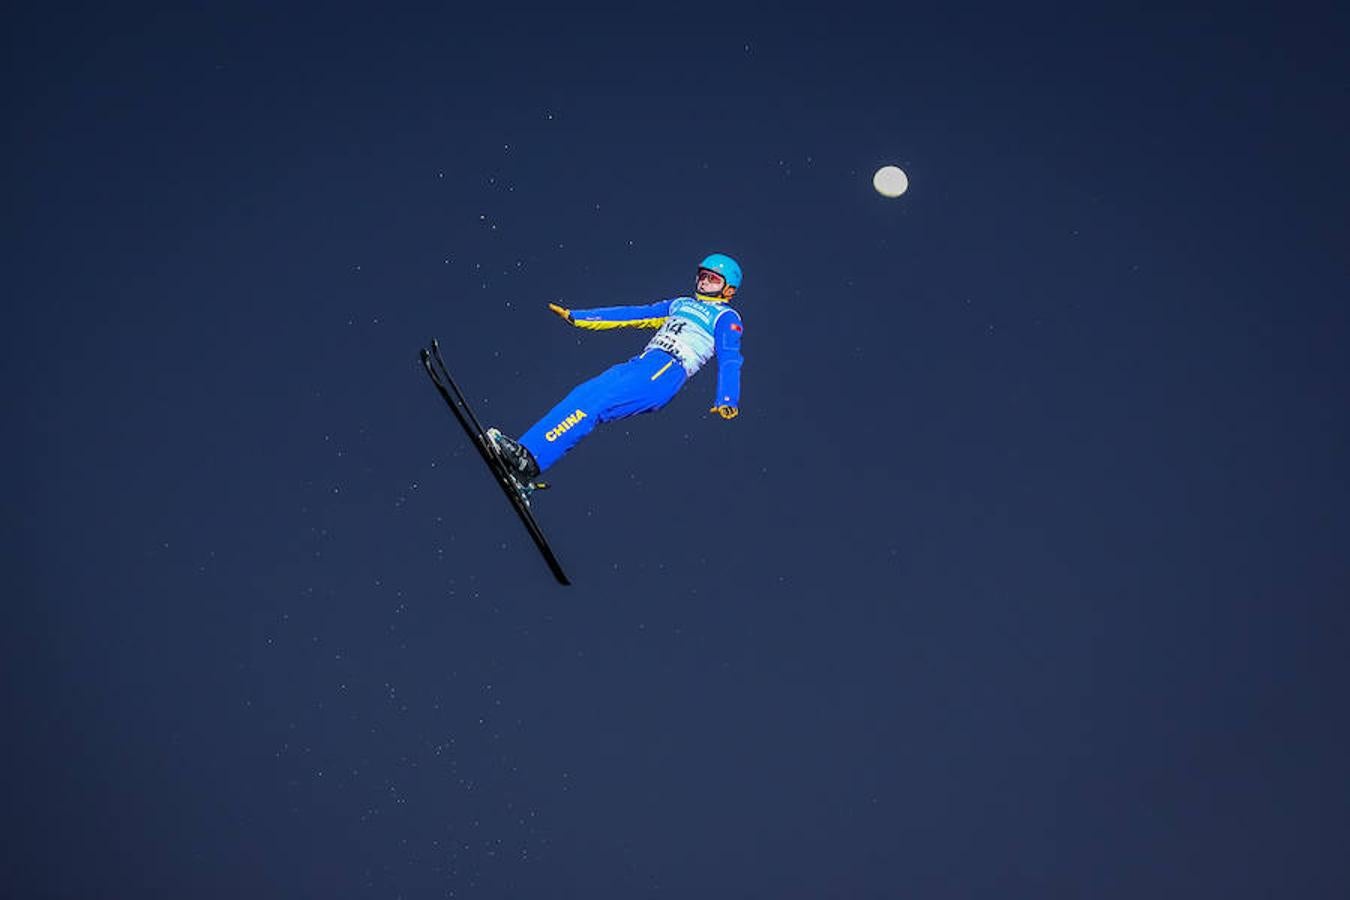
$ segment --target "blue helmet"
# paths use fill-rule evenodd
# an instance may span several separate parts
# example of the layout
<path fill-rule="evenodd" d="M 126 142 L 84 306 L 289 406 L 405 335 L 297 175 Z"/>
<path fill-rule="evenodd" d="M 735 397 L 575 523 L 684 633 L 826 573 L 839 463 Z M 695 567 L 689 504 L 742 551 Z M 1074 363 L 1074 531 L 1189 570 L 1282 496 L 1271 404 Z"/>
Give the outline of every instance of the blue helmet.
<path fill-rule="evenodd" d="M 699 264 L 699 269 L 707 269 L 721 274 L 725 280 L 727 285 L 738 290 L 742 281 L 742 271 L 740 265 L 731 257 L 721 253 L 714 253 L 705 257 Z"/>

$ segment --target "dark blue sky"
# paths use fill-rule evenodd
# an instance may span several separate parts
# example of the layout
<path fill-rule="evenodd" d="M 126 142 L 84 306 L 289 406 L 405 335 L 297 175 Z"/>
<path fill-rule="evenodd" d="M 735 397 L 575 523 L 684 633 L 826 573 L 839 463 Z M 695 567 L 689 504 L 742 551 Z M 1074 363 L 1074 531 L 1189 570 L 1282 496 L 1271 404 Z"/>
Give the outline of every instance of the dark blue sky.
<path fill-rule="evenodd" d="M 5 441 L 5 805 L 4 894 L 23 897 L 1334 897 L 1347 883 L 1350 480 L 1347 476 L 1347 24 L 1344 14 L 1173 9 L 1150 14 L 977 6 L 854 14 L 668 12 L 288 10 L 202 4 L 158 13 L 47 7 L 7 23 Z M 577 381 L 641 349 L 644 334 L 572 331 L 545 309 L 656 300 L 690 290 L 696 260 L 719 249 L 745 265 L 743 415 L 729 423 L 707 415 L 714 375 L 702 372 L 665 411 L 601 430 L 556 468 L 537 513 L 576 585 L 557 588 L 415 361 L 433 335 L 484 418 L 518 434 Z M 884 201 L 869 178 L 885 162 L 909 171 L 910 193 Z"/>

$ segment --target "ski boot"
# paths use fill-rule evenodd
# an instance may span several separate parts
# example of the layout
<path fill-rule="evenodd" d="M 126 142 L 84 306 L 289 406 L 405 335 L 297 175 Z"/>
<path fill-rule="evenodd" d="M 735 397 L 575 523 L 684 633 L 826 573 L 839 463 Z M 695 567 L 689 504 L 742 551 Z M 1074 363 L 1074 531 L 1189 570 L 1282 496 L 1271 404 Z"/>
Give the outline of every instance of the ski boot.
<path fill-rule="evenodd" d="M 509 475 L 524 499 L 528 502 L 529 495 L 535 490 L 547 488 L 547 483 L 534 481 L 540 475 L 540 469 L 532 453 L 520 443 L 504 434 L 498 428 L 490 427 L 485 431 L 498 460 Z"/>

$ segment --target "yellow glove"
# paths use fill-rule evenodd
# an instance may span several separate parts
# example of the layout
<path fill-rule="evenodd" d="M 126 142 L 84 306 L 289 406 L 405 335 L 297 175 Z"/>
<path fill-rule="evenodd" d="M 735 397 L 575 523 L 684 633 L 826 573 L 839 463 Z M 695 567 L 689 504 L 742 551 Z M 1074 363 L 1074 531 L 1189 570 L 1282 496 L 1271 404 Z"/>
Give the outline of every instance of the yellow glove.
<path fill-rule="evenodd" d="M 727 405 L 719 405 L 711 408 L 710 412 L 719 414 L 724 419 L 729 420 L 735 418 L 739 413 L 738 407 Z"/>
<path fill-rule="evenodd" d="M 572 324 L 571 311 L 555 303 L 549 303 L 548 308 L 553 312 L 568 322 Z"/>

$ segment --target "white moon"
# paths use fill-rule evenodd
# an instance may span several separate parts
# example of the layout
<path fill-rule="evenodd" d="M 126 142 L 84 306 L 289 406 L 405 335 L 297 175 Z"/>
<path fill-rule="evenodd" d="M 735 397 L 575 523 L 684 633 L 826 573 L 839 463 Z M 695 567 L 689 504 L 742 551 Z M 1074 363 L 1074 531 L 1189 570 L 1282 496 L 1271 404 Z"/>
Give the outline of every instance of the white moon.
<path fill-rule="evenodd" d="M 877 170 L 873 178 L 873 185 L 877 192 L 883 196 L 890 198 L 900 197 L 908 189 L 908 179 L 906 173 L 897 166 L 887 165 Z"/>

